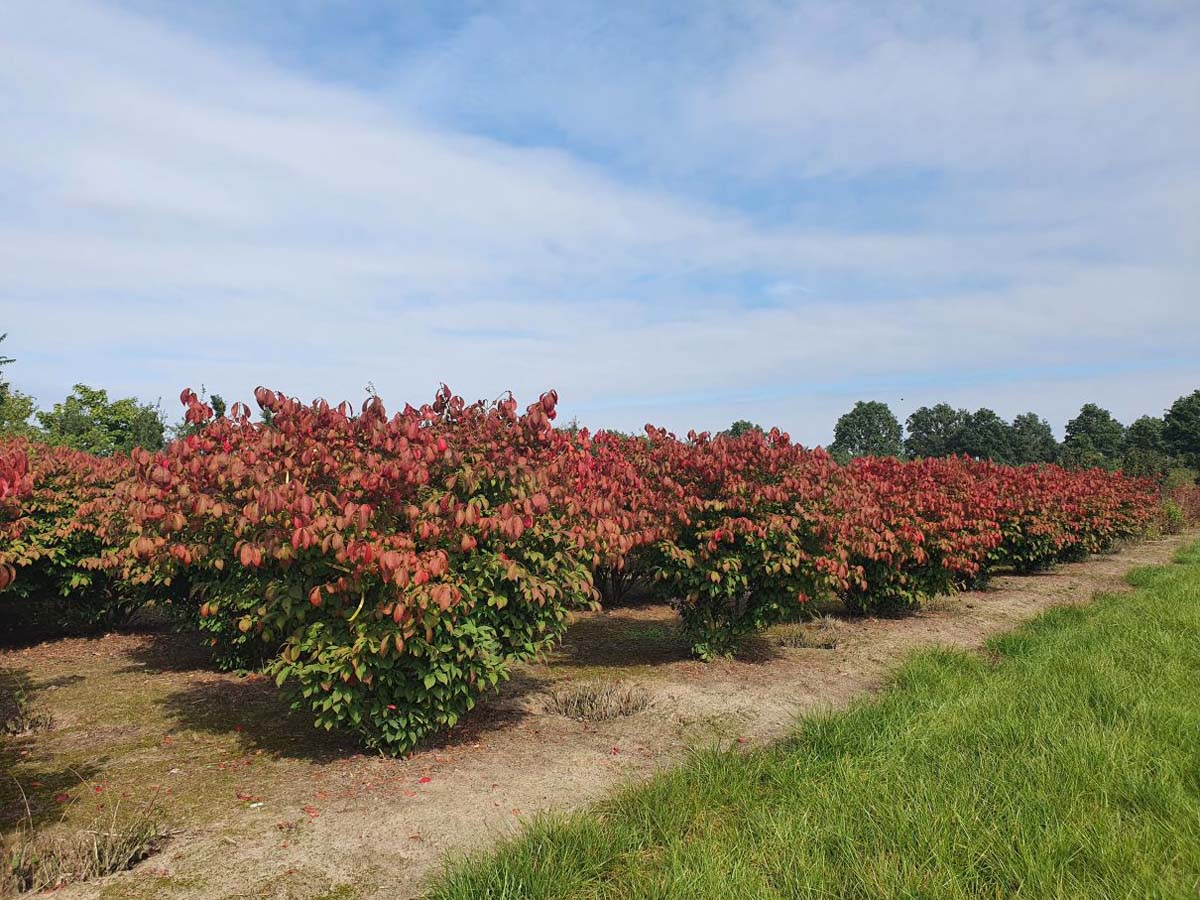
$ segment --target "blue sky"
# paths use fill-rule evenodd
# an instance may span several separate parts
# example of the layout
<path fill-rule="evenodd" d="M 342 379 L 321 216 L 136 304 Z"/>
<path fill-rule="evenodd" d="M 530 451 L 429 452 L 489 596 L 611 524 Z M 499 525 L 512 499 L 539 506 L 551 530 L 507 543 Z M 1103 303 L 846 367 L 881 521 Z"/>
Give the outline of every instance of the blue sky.
<path fill-rule="evenodd" d="M 901 417 L 925 402 L 992 407 L 1007 417 L 1032 408 L 1060 427 L 1084 401 L 1102 402 L 1127 421 L 1200 385 L 1200 5 L 1177 3 L 641 3 L 471 3 L 16 0 L 7 4 L 0 42 L 0 315 L 14 384 L 51 405 L 78 380 L 171 405 L 181 386 L 205 386 L 234 400 L 262 383 L 303 397 L 360 398 L 368 381 L 391 403 L 426 400 L 441 381 L 469 397 L 559 389 L 564 414 L 597 426 L 718 429 L 737 417 L 783 426 L 808 444 L 827 441 L 837 416 L 857 399 L 885 399 Z"/>

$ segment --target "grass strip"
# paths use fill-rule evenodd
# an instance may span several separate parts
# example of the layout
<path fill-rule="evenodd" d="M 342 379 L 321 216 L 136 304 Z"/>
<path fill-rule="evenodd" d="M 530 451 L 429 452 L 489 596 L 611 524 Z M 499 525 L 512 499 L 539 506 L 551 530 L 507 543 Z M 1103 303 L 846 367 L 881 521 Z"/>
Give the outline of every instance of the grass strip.
<path fill-rule="evenodd" d="M 897 671 L 888 690 L 843 712 L 802 720 L 792 738 L 763 751 L 700 751 L 679 767 L 572 816 L 539 818 L 514 839 L 480 855 L 451 861 L 430 890 L 437 900 L 495 898 L 790 898 L 1179 898 L 1200 896 L 1200 544 L 1180 554 L 1174 565 L 1136 570 L 1130 577 L 1136 591 L 1050 611 L 988 644 L 987 654 L 934 649 L 914 655 Z"/>

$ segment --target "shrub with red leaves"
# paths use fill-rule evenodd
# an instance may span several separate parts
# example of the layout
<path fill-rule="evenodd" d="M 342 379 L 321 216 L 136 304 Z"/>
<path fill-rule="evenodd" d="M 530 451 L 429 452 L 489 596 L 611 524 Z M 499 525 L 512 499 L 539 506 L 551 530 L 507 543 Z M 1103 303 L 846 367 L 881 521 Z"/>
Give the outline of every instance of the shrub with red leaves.
<path fill-rule="evenodd" d="M 830 520 L 833 527 L 825 535 L 833 545 L 845 548 L 852 575 L 838 593 L 851 611 L 878 613 L 894 612 L 915 607 L 925 598 L 954 591 L 959 585 L 976 582 L 990 551 L 1001 542 L 1001 529 L 996 517 L 996 488 L 969 460 L 949 458 L 903 462 L 890 458 L 860 458 L 851 461 L 836 497 L 836 513 Z"/>
<path fill-rule="evenodd" d="M 0 449 L 0 536 L 3 540 L 4 550 L 0 551 L 0 591 L 12 584 L 16 576 L 15 567 L 7 561 L 7 549 L 19 534 L 19 523 L 22 516 L 22 501 L 32 490 L 32 478 L 28 470 L 28 457 L 22 445 Z"/>
<path fill-rule="evenodd" d="M 729 653 L 749 634 L 797 612 L 812 596 L 840 584 L 849 575 L 843 561 L 821 536 L 831 509 L 828 500 L 841 475 L 837 465 L 824 453 L 805 450 L 776 429 L 767 434 L 755 430 L 736 437 L 691 434 L 685 443 L 665 431 L 648 426 L 646 439 L 619 438 L 620 445 L 641 476 L 647 492 L 640 501 L 652 507 L 661 535 L 642 535 L 635 543 L 640 566 L 649 574 L 655 591 L 676 603 L 694 653 L 704 659 Z"/>
<path fill-rule="evenodd" d="M 70 605 L 121 615 L 151 593 L 199 624 L 223 667 L 268 667 L 321 727 L 354 729 L 371 745 L 402 753 L 435 729 L 451 726 L 518 661 L 540 654 L 564 631 L 569 611 L 594 604 L 593 572 L 637 571 L 677 606 L 694 653 L 704 659 L 730 653 L 748 634 L 803 613 L 814 598 L 840 598 L 852 611 L 887 614 L 983 580 L 998 567 L 1029 571 L 1110 548 L 1145 531 L 1159 513 L 1161 493 L 1152 483 L 1098 470 L 1068 471 L 1051 465 L 1014 468 L 963 458 L 915 460 L 864 458 L 841 467 L 823 451 L 804 449 L 778 430 L 682 440 L 648 425 L 645 437 L 554 430 L 554 391 L 519 413 L 515 400 L 468 404 L 443 387 L 432 403 L 389 415 L 376 397 L 354 413 L 346 404 L 304 403 L 264 388 L 255 392 L 266 421 L 254 422 L 243 403 L 218 420 L 192 391 L 182 393 L 191 432 L 157 453 L 137 450 L 127 459 L 101 460 L 69 450 L 14 444 L 0 452 L 0 577 L 23 593 L 70 594 Z M 1195 490 L 1170 501 L 1200 515 Z"/>
<path fill-rule="evenodd" d="M 1098 469 L 1068 470 L 1052 465 L 1011 468 L 979 462 L 980 476 L 992 479 L 998 486 L 999 505 L 998 514 L 1004 538 L 988 560 L 992 566 L 1010 566 L 1022 574 L 1043 569 L 1058 562 L 1083 558 L 1088 553 L 1108 552 L 1119 541 L 1142 534 L 1155 517 L 1160 502 L 1152 482 Z"/>
<path fill-rule="evenodd" d="M 9 594 L 24 601 L 26 612 L 41 614 L 40 606 L 49 604 L 50 616 L 69 629 L 110 626 L 124 619 L 142 600 L 133 598 L 121 583 L 82 565 L 82 561 L 96 556 L 103 549 L 95 527 L 79 514 L 93 501 L 111 496 L 114 486 L 130 472 L 128 460 L 121 457 L 98 457 L 66 447 L 16 441 L 11 442 L 3 455 L 26 461 L 19 515 L 9 521 L 5 542 L 0 551 L 0 566 L 17 575 Z"/>
<path fill-rule="evenodd" d="M 558 434 L 550 426 L 557 397 L 549 392 L 520 415 L 513 399 L 469 405 L 443 388 L 433 403 L 388 417 L 378 398 L 369 399 L 358 415 L 320 401 L 308 405 L 261 388 L 256 395 L 271 424 L 252 423 L 245 405 L 158 453 L 134 452 L 134 475 L 114 492 L 103 527 L 113 549 L 97 562 L 131 581 L 179 587 L 181 582 L 227 664 L 249 664 L 263 656 L 320 726 L 358 729 L 368 743 L 401 751 L 435 728 L 453 725 L 483 691 L 505 677 L 510 663 L 546 650 L 564 629 L 568 611 L 593 604 L 592 566 L 625 553 L 632 516 L 608 509 L 606 476 L 589 452 L 588 439 Z M 183 393 L 190 422 L 205 423 L 211 412 L 190 392 Z"/>

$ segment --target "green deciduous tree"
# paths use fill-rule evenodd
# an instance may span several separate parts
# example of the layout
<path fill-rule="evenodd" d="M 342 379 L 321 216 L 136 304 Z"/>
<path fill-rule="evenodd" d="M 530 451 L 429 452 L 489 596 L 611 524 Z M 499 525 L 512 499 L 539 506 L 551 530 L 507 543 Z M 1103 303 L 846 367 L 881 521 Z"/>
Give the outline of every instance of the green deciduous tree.
<path fill-rule="evenodd" d="M 981 408 L 966 416 L 960 433 L 961 451 L 973 457 L 992 460 L 999 463 L 1010 463 L 1012 453 L 1010 427 L 997 413 L 987 408 Z"/>
<path fill-rule="evenodd" d="M 1160 452 L 1165 452 L 1164 433 L 1164 420 L 1155 416 L 1144 415 L 1131 424 L 1126 433 L 1126 449 Z"/>
<path fill-rule="evenodd" d="M 1054 462 L 1058 456 L 1059 446 L 1049 422 L 1032 411 L 1014 417 L 1010 429 L 1011 462 L 1018 465 Z"/>
<path fill-rule="evenodd" d="M 1200 469 L 1200 389 L 1176 400 L 1164 416 L 1163 439 L 1165 450 L 1182 461 L 1192 469 Z"/>
<path fill-rule="evenodd" d="M 852 410 L 840 417 L 835 427 L 835 439 L 829 448 L 830 452 L 839 457 L 874 456 L 900 456 L 902 449 L 902 431 L 900 423 L 887 404 L 877 401 L 858 401 Z"/>
<path fill-rule="evenodd" d="M 1125 427 L 1111 415 L 1109 411 L 1093 403 L 1083 405 L 1078 416 L 1067 422 L 1063 461 L 1074 466 L 1099 465 L 1112 468 L 1118 465 L 1123 455 L 1125 440 Z"/>
<path fill-rule="evenodd" d="M 722 435 L 734 438 L 738 437 L 751 431 L 763 432 L 765 430 L 760 426 L 747 420 L 737 420 L 727 429 L 721 432 Z"/>
<path fill-rule="evenodd" d="M 1070 469 L 1078 469 L 1100 467 L 1110 468 L 1114 467 L 1114 461 L 1106 456 L 1096 448 L 1090 437 L 1086 435 L 1082 435 L 1069 442 L 1064 442 L 1060 453 L 1059 462 L 1063 467 Z"/>
<path fill-rule="evenodd" d="M 1137 476 L 1160 479 L 1174 464 L 1172 458 L 1166 451 L 1163 435 L 1164 429 L 1164 419 L 1146 415 L 1141 417 L 1131 424 L 1126 432 L 1125 449 L 1121 466 L 1126 473 Z"/>
<path fill-rule="evenodd" d="M 906 453 L 913 458 L 930 458 L 950 456 L 962 452 L 962 427 L 969 413 L 965 410 L 957 410 L 944 402 L 931 407 L 925 406 L 917 409 L 908 418 L 906 424 L 908 435 L 904 443 Z"/>
<path fill-rule="evenodd" d="M 30 436 L 37 430 L 29 422 L 36 408 L 34 398 L 13 389 L 4 375 L 4 369 L 16 360 L 0 353 L 0 437 Z M 0 334 L 0 344 L 6 339 L 7 334 Z"/>
<path fill-rule="evenodd" d="M 110 402 L 107 391 L 76 383 L 71 395 L 48 411 L 37 412 L 37 417 L 49 442 L 62 444 L 99 455 L 127 452 L 135 447 L 154 449 L 162 448 L 164 441 L 164 420 L 160 407 L 140 403 L 132 397 Z"/>

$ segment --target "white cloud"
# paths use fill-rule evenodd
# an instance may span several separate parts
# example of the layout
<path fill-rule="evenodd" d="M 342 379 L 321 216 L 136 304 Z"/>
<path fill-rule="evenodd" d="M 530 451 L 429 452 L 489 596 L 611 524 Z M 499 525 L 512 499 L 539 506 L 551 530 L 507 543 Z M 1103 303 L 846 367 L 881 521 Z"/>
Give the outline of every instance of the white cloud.
<path fill-rule="evenodd" d="M 591 422 L 633 428 L 649 417 L 677 429 L 721 426 L 747 409 L 809 441 L 825 439 L 854 392 L 924 384 L 931 398 L 1056 414 L 1106 391 L 1129 401 L 1128 382 L 1147 390 L 1142 409 L 1155 410 L 1200 377 L 1200 365 L 1187 362 L 1200 321 L 1194 253 L 1200 195 L 1198 140 L 1197 64 L 1180 55 L 1188 30 L 1090 35 L 1012 33 L 977 46 L 958 34 L 909 34 L 896 23 L 864 20 L 836 52 L 830 37 L 848 25 L 825 7 L 758 15 L 709 69 L 686 59 L 663 69 L 692 75 L 685 83 L 645 81 L 642 67 L 602 88 L 565 59 L 562 83 L 505 97 L 627 161 L 617 168 L 584 161 L 568 147 L 525 146 L 455 130 L 412 96 L 437 73 L 453 91 L 479 51 L 479 35 L 516 33 L 502 18 L 466 28 L 460 41 L 400 70 L 388 93 L 338 86 L 273 64 L 249 47 L 213 44 L 87 0 L 16 3 L 0 41 L 0 220 L 0 314 L 18 365 L 9 376 L 51 403 L 77 380 L 169 399 L 186 383 L 243 398 L 260 382 L 304 395 L 357 396 L 368 379 L 394 401 L 424 399 L 442 379 L 471 397 L 555 388 Z M 935 170 L 948 185 L 930 187 L 924 224 L 863 228 L 761 213 L 753 199 L 688 187 L 697 174 L 801 195 L 807 175 L 835 172 L 863 178 L 881 167 Z M 710 12 L 699 17 L 706 49 L 719 31 Z M 1075 374 L 1118 365 L 1135 374 Z M 678 177 L 651 177 L 678 161 Z"/>

